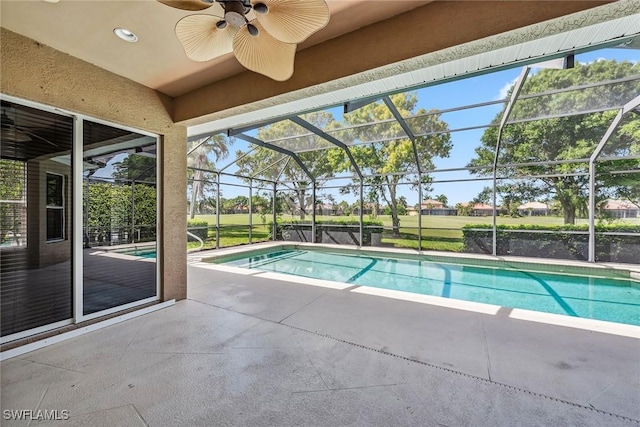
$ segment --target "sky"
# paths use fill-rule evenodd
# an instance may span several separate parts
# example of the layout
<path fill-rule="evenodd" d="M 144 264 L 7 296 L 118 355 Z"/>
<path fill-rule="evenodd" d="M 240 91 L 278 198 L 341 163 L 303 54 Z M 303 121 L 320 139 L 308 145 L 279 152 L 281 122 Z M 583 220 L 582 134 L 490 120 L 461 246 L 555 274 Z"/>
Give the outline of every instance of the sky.
<path fill-rule="evenodd" d="M 418 98 L 418 109 L 447 109 L 465 105 L 485 102 L 504 98 L 520 73 L 521 67 L 510 69 L 420 89 L 416 91 Z M 448 158 L 434 158 L 436 169 L 460 168 L 466 166 L 474 156 L 474 149 L 479 145 L 484 129 L 451 132 L 453 147 Z M 486 186 L 491 186 L 491 180 L 450 183 L 434 183 L 430 195 L 434 197 L 440 194 L 445 194 L 451 207 L 459 202 L 469 202 Z M 442 114 L 440 118 L 448 123 L 450 129 L 454 129 L 487 124 L 502 110 L 503 104 L 494 105 L 451 113 Z M 624 60 L 636 62 L 640 61 L 640 50 L 626 49 L 603 49 L 581 54 L 576 56 L 576 62 L 587 63 L 603 59 L 620 61 Z M 465 171 L 433 173 L 433 180 L 446 180 L 476 178 Z M 218 169 L 234 160 L 237 150 L 246 151 L 249 144 L 239 139 L 230 148 L 230 156 L 217 162 Z M 231 198 L 240 195 L 248 196 L 248 189 L 230 186 L 223 186 L 221 195 L 225 198 Z M 331 194 L 336 201 L 345 200 L 351 203 L 357 201 L 354 195 L 342 195 L 336 188 L 318 193 L 319 198 Z M 410 207 L 418 203 L 417 191 L 408 186 L 400 187 L 399 194 L 405 196 Z M 330 110 L 338 121 L 342 120 L 342 107 L 337 107 Z M 241 183 L 236 178 L 224 177 L 222 182 Z M 231 173 L 237 169 L 232 165 L 225 171 Z M 343 181 L 326 185 L 344 185 Z"/>

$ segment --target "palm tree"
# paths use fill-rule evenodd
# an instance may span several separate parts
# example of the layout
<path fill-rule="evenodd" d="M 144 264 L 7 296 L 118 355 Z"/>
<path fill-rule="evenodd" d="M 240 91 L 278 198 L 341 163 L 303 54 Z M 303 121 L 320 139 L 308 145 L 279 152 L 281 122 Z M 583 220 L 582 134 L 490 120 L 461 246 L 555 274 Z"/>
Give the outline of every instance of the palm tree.
<path fill-rule="evenodd" d="M 447 207 L 448 203 L 448 199 L 446 195 L 442 194 L 438 195 L 437 195 L 435 199 L 436 200 L 443 204 L 443 207 Z"/>
<path fill-rule="evenodd" d="M 187 156 L 187 164 L 193 178 L 190 208 L 190 217 L 192 220 L 195 216 L 197 200 L 204 198 L 204 191 L 205 181 L 204 181 L 206 170 L 215 171 L 215 162 L 228 156 L 229 152 L 226 140 L 223 135 L 214 135 L 192 141 Z"/>

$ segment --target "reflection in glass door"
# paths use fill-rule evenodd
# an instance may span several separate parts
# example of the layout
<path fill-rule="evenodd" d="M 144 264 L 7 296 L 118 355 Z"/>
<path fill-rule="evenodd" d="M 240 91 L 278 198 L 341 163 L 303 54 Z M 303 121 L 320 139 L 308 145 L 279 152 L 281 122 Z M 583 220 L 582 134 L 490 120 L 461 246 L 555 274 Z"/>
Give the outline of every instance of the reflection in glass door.
<path fill-rule="evenodd" d="M 70 323 L 73 316 L 72 307 L 72 188 L 71 155 L 73 144 L 73 118 L 2 100 L 2 128 L 0 144 L 0 267 L 1 334 L 4 340 L 14 334 L 62 323 Z"/>
<path fill-rule="evenodd" d="M 85 315 L 152 298 L 157 296 L 156 275 L 157 196 L 156 179 L 156 166 L 157 138 L 85 120 L 83 126 L 83 312 Z"/>

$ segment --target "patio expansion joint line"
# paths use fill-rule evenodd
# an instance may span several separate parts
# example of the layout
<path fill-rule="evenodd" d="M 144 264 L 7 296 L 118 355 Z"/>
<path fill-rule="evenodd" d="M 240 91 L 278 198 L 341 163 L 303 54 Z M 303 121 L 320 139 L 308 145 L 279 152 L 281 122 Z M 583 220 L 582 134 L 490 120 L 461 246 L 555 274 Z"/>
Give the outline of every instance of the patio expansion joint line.
<path fill-rule="evenodd" d="M 331 388 L 327 383 L 324 377 L 323 377 L 318 369 L 313 362 L 308 354 L 303 347 L 299 342 L 297 342 L 298 346 L 301 350 L 307 359 L 307 360 L 315 371 L 319 378 L 320 378 L 326 389 L 322 391 L 327 391 L 331 390 Z"/>
<path fill-rule="evenodd" d="M 144 425 L 148 427 L 149 425 L 144 418 L 140 412 L 135 405 L 136 404 L 130 404 L 131 407 L 137 416 Z"/>
<path fill-rule="evenodd" d="M 401 385 L 405 385 L 408 383 L 402 382 L 399 383 L 383 384 L 366 385 L 362 386 L 344 387 L 333 388 L 329 387 L 325 390 L 310 390 L 294 391 L 290 394 L 300 394 L 319 393 L 334 392 L 338 391 L 366 389 L 375 388 L 392 387 Z"/>
<path fill-rule="evenodd" d="M 25 358 L 20 359 L 34 364 L 36 364 L 51 367 L 71 372 L 83 374 L 87 375 L 87 372 L 80 371 L 55 365 L 36 361 Z"/>
<path fill-rule="evenodd" d="M 599 398 L 600 396 L 612 388 L 616 383 L 614 383 L 616 382 L 612 383 L 597 394 L 588 400 L 589 405 L 592 406 L 592 402 Z"/>
<path fill-rule="evenodd" d="M 123 351 L 118 360 L 122 360 L 125 356 L 129 350 L 135 339 L 138 335 L 140 331 L 144 326 L 146 323 L 146 319 L 142 319 L 141 323 L 136 330 L 129 340 L 126 347 Z"/>
<path fill-rule="evenodd" d="M 487 371 L 489 380 L 491 381 L 492 380 L 491 375 L 491 364 L 490 357 L 489 348 L 487 340 L 486 330 L 484 320 L 484 316 L 480 316 L 480 321 L 482 332 L 483 343 L 484 347 L 487 366 Z"/>
<path fill-rule="evenodd" d="M 325 291 L 301 307 L 296 310 L 292 313 L 286 316 L 280 320 L 276 322 L 272 320 L 268 321 L 273 322 L 279 324 L 284 324 L 281 322 L 283 322 L 292 316 L 296 314 L 325 295 L 328 291 Z M 263 320 L 267 320 L 265 319 L 260 319 Z M 245 313 L 240 313 L 243 314 Z"/>
<path fill-rule="evenodd" d="M 151 354 L 172 355 L 201 355 L 222 354 L 226 354 L 223 352 L 193 352 L 168 352 L 156 351 L 152 351 L 148 353 Z"/>
<path fill-rule="evenodd" d="M 229 308 L 220 307 L 214 304 L 198 301 L 199 302 L 220 309 L 248 316 L 267 322 L 284 326 L 296 330 L 310 334 L 375 352 L 425 366 L 431 368 L 467 378 L 483 383 L 495 385 L 531 396 L 545 399 L 567 405 L 577 408 L 594 412 L 622 420 L 640 425 L 640 420 L 609 412 L 603 410 L 547 395 L 542 393 L 532 391 L 515 386 L 495 381 L 485 378 L 443 367 L 430 363 L 422 361 L 352 342 L 314 331 L 309 330 L 285 323 L 281 323 L 284 319 L 280 321 L 264 318 L 252 314 L 240 312 Z"/>
<path fill-rule="evenodd" d="M 80 417 L 84 417 L 89 415 L 93 415 L 109 411 L 116 409 L 127 408 L 132 408 L 136 415 L 145 426 L 150 426 L 142 416 L 134 404 L 124 404 L 112 407 L 94 410 L 87 412 L 82 412 L 75 414 L 70 415 L 70 420 L 76 419 Z"/>
<path fill-rule="evenodd" d="M 49 389 L 49 387 L 46 387 L 40 399 L 36 408 L 36 413 L 39 411 L 41 407 L 45 397 Z M 33 419 L 30 419 L 27 425 L 27 427 L 31 426 Z"/>

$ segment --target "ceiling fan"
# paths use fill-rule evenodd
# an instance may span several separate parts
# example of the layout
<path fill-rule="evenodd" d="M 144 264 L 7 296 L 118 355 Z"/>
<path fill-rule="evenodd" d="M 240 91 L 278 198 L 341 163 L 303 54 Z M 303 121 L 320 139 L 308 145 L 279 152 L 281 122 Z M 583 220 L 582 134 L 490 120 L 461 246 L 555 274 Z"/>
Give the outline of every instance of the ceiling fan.
<path fill-rule="evenodd" d="M 209 14 L 197 14 L 184 17 L 176 25 L 175 32 L 184 49 L 187 56 L 194 61 L 207 61 L 232 51 L 237 59 L 245 68 L 264 75 L 274 80 L 281 81 L 289 79 L 293 73 L 296 45 L 326 26 L 329 20 L 329 11 L 325 0 L 156 0 L 161 3 L 179 9 L 193 11 L 205 10 L 215 4 L 221 7 L 216 12 L 220 16 Z"/>
<path fill-rule="evenodd" d="M 43 142 L 55 147 L 59 146 L 45 138 L 38 135 L 31 131 L 30 128 L 16 125 L 14 120 L 8 115 L 12 114 L 15 119 L 15 112 L 11 104 L 2 101 L 2 110 L 0 116 L 0 141 L 4 142 L 17 143 L 29 142 L 35 140 Z"/>

